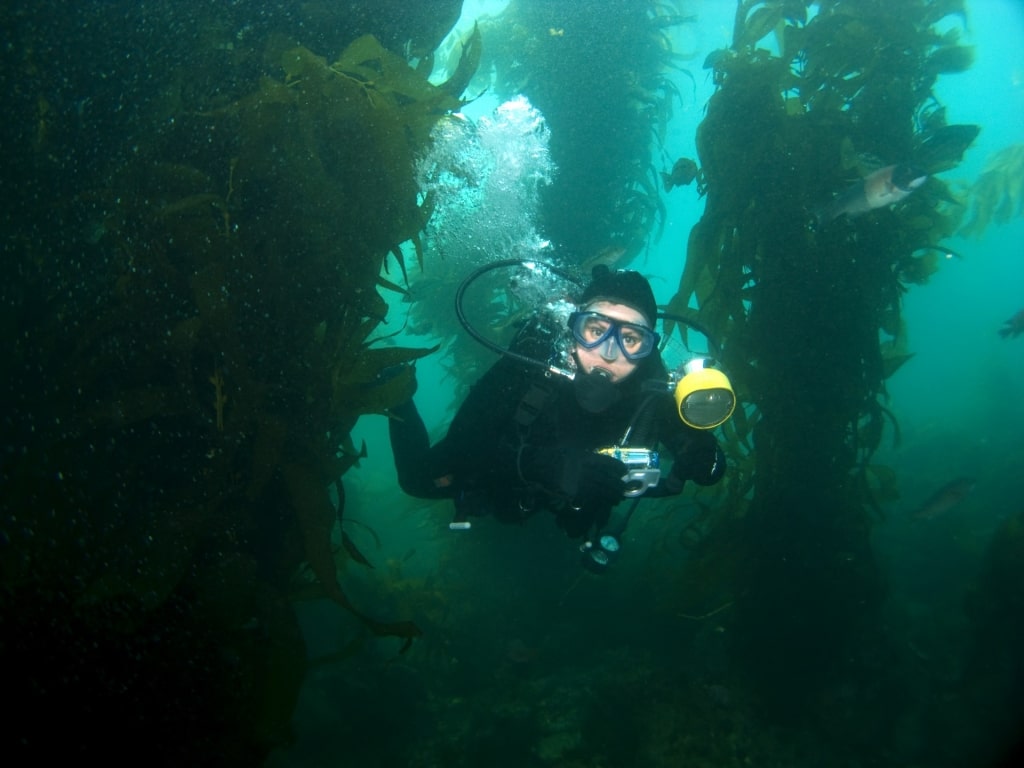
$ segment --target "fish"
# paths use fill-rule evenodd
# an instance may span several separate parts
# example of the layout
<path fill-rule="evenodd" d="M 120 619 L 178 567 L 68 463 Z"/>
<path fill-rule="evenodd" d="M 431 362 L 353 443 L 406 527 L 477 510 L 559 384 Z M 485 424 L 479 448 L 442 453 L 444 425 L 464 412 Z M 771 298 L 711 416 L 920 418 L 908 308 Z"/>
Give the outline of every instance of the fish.
<path fill-rule="evenodd" d="M 1014 338 L 1024 332 L 1024 309 L 1020 309 L 1015 315 L 1004 322 L 1004 326 L 998 330 L 1000 337 L 1004 338 Z"/>
<path fill-rule="evenodd" d="M 677 186 L 685 186 L 690 184 L 700 173 L 699 169 L 695 161 L 689 158 L 680 158 L 673 166 L 671 172 L 660 172 L 664 188 L 667 193 Z"/>
<path fill-rule="evenodd" d="M 912 520 L 931 520 L 947 512 L 961 502 L 966 495 L 972 491 L 976 484 L 976 479 L 972 477 L 960 477 L 951 481 L 940 488 L 919 506 L 911 515 Z"/>
<path fill-rule="evenodd" d="M 928 179 L 928 175 L 912 166 L 904 165 L 889 165 L 873 172 L 848 188 L 829 203 L 816 211 L 815 218 L 819 227 L 843 215 L 853 218 L 876 209 L 893 205 L 905 199 Z"/>

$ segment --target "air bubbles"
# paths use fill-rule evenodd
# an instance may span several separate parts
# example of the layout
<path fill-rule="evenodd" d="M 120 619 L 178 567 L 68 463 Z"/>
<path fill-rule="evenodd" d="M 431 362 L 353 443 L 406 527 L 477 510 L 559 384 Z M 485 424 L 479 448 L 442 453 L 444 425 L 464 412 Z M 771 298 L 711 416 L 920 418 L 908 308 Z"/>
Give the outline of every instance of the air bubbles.
<path fill-rule="evenodd" d="M 433 211 L 427 229 L 427 245 L 458 271 L 499 259 L 540 257 L 550 246 L 550 242 L 540 237 L 535 230 L 540 188 L 551 183 L 555 169 L 549 150 L 550 132 L 542 115 L 523 95 L 498 106 L 491 116 L 483 117 L 475 124 L 463 115 L 456 113 L 440 121 L 433 131 L 431 149 L 417 164 L 417 179 L 423 200 L 432 201 Z"/>

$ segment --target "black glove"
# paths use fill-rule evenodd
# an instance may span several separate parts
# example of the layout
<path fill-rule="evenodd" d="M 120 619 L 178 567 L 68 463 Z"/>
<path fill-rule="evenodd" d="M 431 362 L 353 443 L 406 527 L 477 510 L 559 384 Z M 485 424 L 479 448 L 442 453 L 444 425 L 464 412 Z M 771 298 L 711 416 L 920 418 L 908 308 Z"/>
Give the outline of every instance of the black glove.
<path fill-rule="evenodd" d="M 672 475 L 682 480 L 691 479 L 698 484 L 706 486 L 716 484 L 724 473 L 726 466 L 725 456 L 713 435 L 708 432 L 696 432 L 675 455 Z"/>
<path fill-rule="evenodd" d="M 587 508 L 611 507 L 623 499 L 626 488 L 624 478 L 629 470 L 623 462 L 610 456 L 586 451 L 582 457 L 577 491 L 571 498 L 574 504 Z"/>
<path fill-rule="evenodd" d="M 520 458 L 520 474 L 524 479 L 539 483 L 551 491 L 565 497 L 575 506 L 611 506 L 622 500 L 625 489 L 624 477 L 627 473 L 627 465 L 615 458 L 583 449 L 548 447 L 536 449 L 524 448 Z"/>

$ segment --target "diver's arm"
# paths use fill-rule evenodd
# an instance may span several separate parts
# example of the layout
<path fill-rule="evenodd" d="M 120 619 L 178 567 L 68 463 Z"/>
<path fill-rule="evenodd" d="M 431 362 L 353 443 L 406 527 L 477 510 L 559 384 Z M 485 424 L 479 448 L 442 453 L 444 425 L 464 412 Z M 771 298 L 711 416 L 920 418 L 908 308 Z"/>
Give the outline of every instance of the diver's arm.
<path fill-rule="evenodd" d="M 489 369 L 472 387 L 453 419 L 445 439 L 446 449 L 450 456 L 456 483 L 463 487 L 468 486 L 510 484 L 518 479 L 516 468 L 516 450 L 512 441 L 516 431 L 515 416 L 527 379 L 522 367 L 513 361 L 503 358 Z"/>
<path fill-rule="evenodd" d="M 726 461 L 724 452 L 711 431 L 692 430 L 693 434 L 680 453 L 676 455 L 676 461 L 681 462 L 688 477 L 699 485 L 706 486 L 714 485 L 721 480 L 726 468 Z"/>
<path fill-rule="evenodd" d="M 724 474 L 726 466 L 725 455 L 711 431 L 693 429 L 680 423 L 678 430 L 664 443 L 673 460 L 671 470 L 663 476 L 657 487 L 648 490 L 644 495 L 651 497 L 669 496 L 681 493 L 687 480 L 691 480 L 699 485 L 708 486 L 716 484 Z"/>

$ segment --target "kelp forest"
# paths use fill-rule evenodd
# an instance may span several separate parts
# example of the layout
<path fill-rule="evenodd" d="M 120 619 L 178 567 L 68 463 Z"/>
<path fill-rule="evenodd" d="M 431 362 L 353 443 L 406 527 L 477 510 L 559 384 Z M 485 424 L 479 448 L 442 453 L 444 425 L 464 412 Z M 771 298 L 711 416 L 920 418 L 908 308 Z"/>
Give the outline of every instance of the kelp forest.
<path fill-rule="evenodd" d="M 723 363 L 739 385 L 746 412 L 730 428 L 740 469 L 732 475 L 728 510 L 738 555 L 734 576 L 739 660 L 748 667 L 749 678 L 780 718 L 803 716 L 835 699 L 832 689 L 863 673 L 861 649 L 875 647 L 882 591 L 868 536 L 886 477 L 871 462 L 883 436 L 898 428 L 884 403 L 885 381 L 908 358 L 900 312 L 906 285 L 926 279 L 943 240 L 956 232 L 961 208 L 936 173 L 955 167 L 980 129 L 975 125 L 949 125 L 932 93 L 936 77 L 970 66 L 972 50 L 931 29 L 949 9 L 920 5 L 820 3 L 811 21 L 804 3 L 740 4 L 732 48 L 714 52 L 707 62 L 719 86 L 698 129 L 698 150 L 707 193 L 705 212 L 691 232 L 680 286 L 672 304 L 685 313 L 695 298 L 697 318 L 723 341 Z M 820 219 L 815 212 L 833 191 L 855 185 L 868 175 L 857 159 L 866 156 L 921 169 L 928 182 L 904 204 L 869 217 Z M 777 37 L 779 52 L 772 55 L 758 45 L 770 33 Z"/>
<path fill-rule="evenodd" d="M 706 199 L 704 213 L 690 233 L 679 289 L 669 308 L 698 320 L 722 341 L 722 362 L 737 385 L 745 409 L 725 427 L 737 469 L 728 478 L 727 500 L 709 518 L 695 565 L 732 562 L 730 597 L 735 601 L 734 658 L 772 719 L 790 725 L 811 719 L 826 725 L 853 680 L 876 673 L 887 643 L 881 611 L 885 587 L 868 540 L 873 525 L 884 520 L 883 505 L 897 493 L 893 470 L 872 460 L 883 439 L 899 439 L 899 422 L 886 405 L 886 381 L 912 356 L 900 310 L 905 292 L 926 283 L 949 252 L 943 243 L 963 226 L 966 201 L 936 175 L 956 167 L 980 131 L 979 125 L 950 124 L 932 89 L 939 77 L 969 69 L 975 52 L 954 31 L 939 33 L 935 25 L 963 8 L 950 3 L 814 3 L 786 2 L 738 3 L 732 48 L 715 51 L 704 61 L 718 86 L 696 135 Z M 831 190 L 861 189 L 872 170 L 861 165 L 868 156 L 879 166 L 910 166 L 924 185 L 900 205 L 864 217 L 821 215 Z M 906 681 L 893 677 L 875 688 L 858 740 L 881 739 L 890 727 L 887 703 L 908 697 Z M 972 199 L 974 220 L 988 221 L 997 208 L 1012 205 L 1013 193 Z M 1019 599 L 1019 590 L 992 583 L 994 601 Z M 1003 185 L 1015 172 L 1007 163 L 991 170 Z M 778 43 L 771 54 L 762 46 L 769 35 Z"/>
<path fill-rule="evenodd" d="M 479 54 L 479 38 L 469 38 L 453 76 L 437 87 L 379 41 L 410 41 L 414 50 L 432 51 L 460 11 L 456 3 L 394 21 L 368 4 L 358 19 L 320 8 L 339 32 L 317 54 L 284 30 L 258 29 L 256 4 L 236 4 L 234 20 L 131 4 L 129 24 L 92 3 L 50 15 L 45 5 L 6 7 L 3 25 L 19 39 L 4 66 L 17 117 L 4 127 L 6 146 L 20 148 L 6 186 L 5 245 L 15 279 L 5 287 L 7 450 L 4 461 L 3 636 L 9 703 L 21 711 L 12 727 L 33 750 L 61 723 L 74 723 L 84 752 L 103 754 L 126 726 L 165 764 L 257 764 L 284 736 L 304 674 L 306 651 L 290 601 L 310 588 L 356 615 L 376 634 L 411 643 L 420 630 L 408 617 L 384 616 L 349 601 L 336 575 L 330 532 L 344 509 L 343 474 L 361 455 L 348 436 L 360 414 L 384 410 L 409 381 L 364 391 L 377 370 L 431 351 L 373 345 L 386 311 L 379 275 L 399 243 L 415 238 L 427 213 L 418 204 L 411 164 L 439 116 L 456 109 Z M 106 66 L 93 34 L 144 60 L 141 73 L 112 72 L 127 90 L 91 91 L 92 69 Z M 165 34 L 188 41 L 183 50 L 160 42 Z M 191 45 L 207 57 L 193 62 Z"/>
<path fill-rule="evenodd" d="M 422 161 L 443 128 L 478 97 L 527 98 L 545 119 L 554 173 L 537 186 L 538 226 L 558 261 L 585 274 L 595 262 L 639 269 L 666 225 L 665 189 L 655 162 L 676 109 L 694 97 L 682 84 L 707 76 L 716 86 L 697 129 L 694 188 L 705 206 L 677 260 L 678 289 L 665 310 L 711 332 L 741 404 L 722 432 L 730 470 L 680 537 L 686 553 L 659 580 L 657 604 L 701 605 L 728 627 L 732 680 L 766 729 L 805 728 L 862 762 L 890 737 L 885 711 L 906 703 L 902 678 L 881 669 L 894 652 L 879 620 L 886 589 L 869 538 L 896 489 L 897 473 L 873 457 L 900 428 L 886 401 L 886 383 L 911 356 L 901 302 L 939 267 L 950 236 L 1009 218 L 1007 199 L 1019 199 L 1020 152 L 1003 153 L 967 197 L 937 175 L 957 168 L 982 126 L 950 123 L 933 90 L 938 78 L 969 69 L 974 52 L 946 22 L 965 13 L 956 0 L 745 0 L 737 3 L 731 46 L 699 59 L 673 45 L 673 32 L 699 22 L 683 2 L 513 0 L 499 12 L 458 28 L 462 0 L 220 4 L 11 2 L 3 6 L 3 237 L 4 435 L 0 507 L 0 648 L 12 765 L 43 757 L 96 757 L 158 765 L 259 765 L 293 744 L 296 706 L 313 665 L 295 607 L 317 601 L 352 619 L 393 669 L 410 664 L 453 613 L 426 583 L 372 568 L 345 523 L 352 476 L 369 450 L 352 432 L 362 417 L 386 418 L 416 387 L 410 367 L 392 379 L 381 372 L 438 355 L 452 389 L 463 393 L 493 357 L 465 339 L 450 307 L 467 262 L 441 248 L 445 231 L 435 197 L 420 190 Z M 492 764 L 481 744 L 395 765 L 743 765 L 771 740 L 698 746 L 715 718 L 703 715 L 654 734 L 602 742 L 606 763 L 571 738 Z M 998 619 L 1019 604 L 1024 538 L 1009 523 L 993 546 L 975 610 L 976 654 L 1013 654 L 1014 631 Z M 861 216 L 834 215 L 827 202 L 890 165 L 926 178 L 905 201 Z M 693 705 L 685 686 L 650 694 L 667 723 Z M 993 677 L 977 696 L 1012 711 L 1021 696 Z M 371 747 L 338 742 L 333 764 L 355 764 Z M 848 690 L 866 675 L 879 682 L 857 700 L 854 723 Z M 607 731 L 600 704 L 587 700 L 589 732 Z M 314 662 L 346 671 L 358 649 Z M 352 592 L 346 580 L 352 568 L 376 586 Z M 942 750 L 925 750 L 919 764 L 945 764 Z M 531 664 L 530 650 L 506 653 L 511 663 Z"/>

